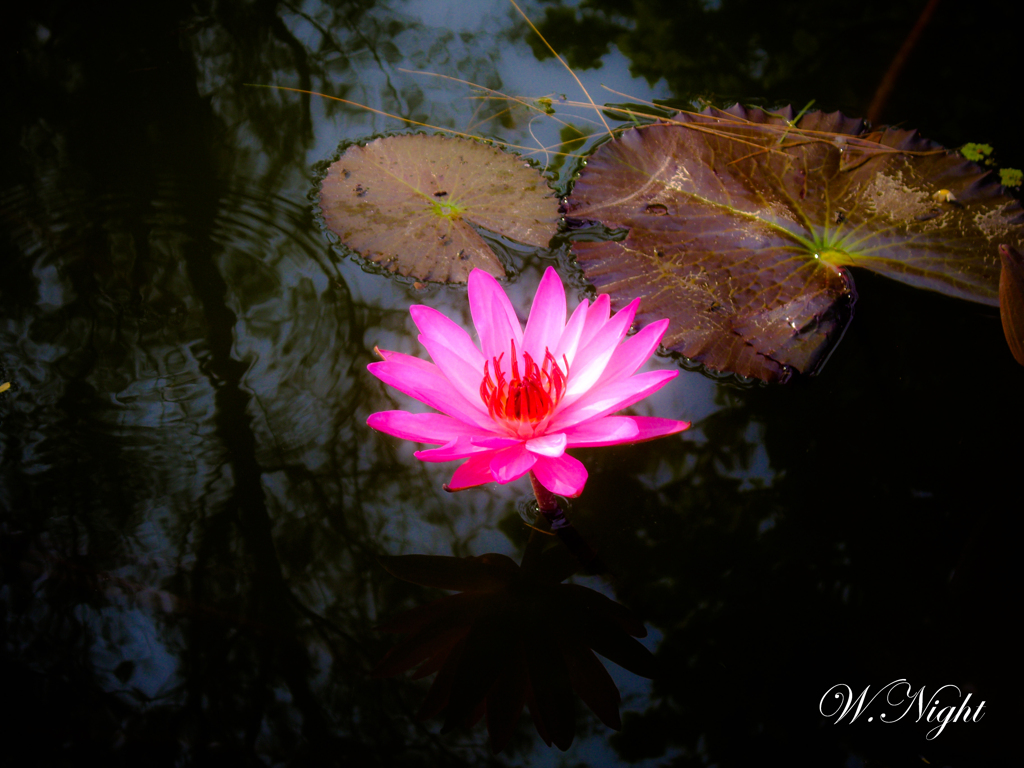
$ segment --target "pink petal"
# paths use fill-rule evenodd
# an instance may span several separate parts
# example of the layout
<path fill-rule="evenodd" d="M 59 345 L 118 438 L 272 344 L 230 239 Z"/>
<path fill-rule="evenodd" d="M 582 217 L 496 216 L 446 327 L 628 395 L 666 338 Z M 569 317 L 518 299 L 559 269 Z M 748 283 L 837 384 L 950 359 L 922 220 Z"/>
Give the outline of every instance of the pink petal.
<path fill-rule="evenodd" d="M 564 433 L 560 433 L 548 434 L 528 440 L 525 445 L 528 451 L 542 456 L 551 457 L 557 457 L 562 455 L 565 451 L 567 443 L 567 437 Z"/>
<path fill-rule="evenodd" d="M 521 438 L 508 436 L 486 436 L 482 437 L 474 437 L 472 441 L 474 445 L 481 446 L 486 448 L 495 449 L 505 448 L 515 444 L 524 442 Z"/>
<path fill-rule="evenodd" d="M 468 332 L 456 323 L 435 309 L 422 305 L 415 305 L 410 308 L 410 313 L 414 322 L 423 336 L 442 342 L 461 358 L 465 359 L 474 370 L 482 371 L 485 358 L 473 342 Z"/>
<path fill-rule="evenodd" d="M 690 422 L 654 417 L 630 417 L 636 422 L 639 429 L 639 436 L 629 442 L 640 442 L 654 439 L 680 432 L 690 427 Z"/>
<path fill-rule="evenodd" d="M 579 349 L 585 348 L 595 336 L 608 321 L 610 310 L 610 300 L 607 294 L 600 294 L 588 310 L 586 320 L 579 342 Z"/>
<path fill-rule="evenodd" d="M 437 372 L 436 366 L 430 362 L 417 357 L 398 352 L 382 349 L 375 347 L 375 351 L 383 358 L 385 362 L 392 362 L 399 363 L 430 372 Z"/>
<path fill-rule="evenodd" d="M 593 387 L 604 372 L 617 346 L 629 329 L 639 305 L 639 299 L 635 299 L 607 322 L 598 332 L 586 347 L 581 347 L 576 356 L 571 374 L 567 386 L 565 401 L 569 404 Z"/>
<path fill-rule="evenodd" d="M 661 388 L 664 384 L 678 376 L 679 371 L 661 370 L 637 374 L 629 379 L 593 389 L 582 396 L 579 400 L 555 415 L 548 426 L 547 431 L 552 432 L 565 430 L 572 425 L 580 424 L 598 419 L 635 403 Z"/>
<path fill-rule="evenodd" d="M 369 364 L 368 371 L 385 383 L 439 411 L 468 424 L 475 425 L 484 431 L 493 432 L 495 425 L 488 415 L 469 403 L 457 389 L 430 363 L 397 353 L 389 353 L 386 361 Z"/>
<path fill-rule="evenodd" d="M 566 325 L 556 347 L 550 350 L 560 366 L 564 366 L 563 357 L 571 367 L 575 357 L 588 313 L 589 303 L 585 298 L 576 308 Z"/>
<path fill-rule="evenodd" d="M 623 443 L 632 442 L 638 439 L 640 432 L 635 418 L 623 416 L 608 416 L 582 424 L 578 424 L 566 429 L 564 433 L 566 435 L 569 447 L 592 447 L 612 445 Z"/>
<path fill-rule="evenodd" d="M 538 287 L 526 326 L 523 338 L 523 348 L 539 364 L 543 361 L 546 348 L 554 352 L 565 328 L 566 316 L 566 300 L 564 288 L 556 271 L 551 267 L 547 267 Z"/>
<path fill-rule="evenodd" d="M 503 484 L 514 481 L 529 472 L 539 458 L 527 450 L 524 443 L 494 452 L 490 461 L 490 467 L 491 473 L 496 481 Z"/>
<path fill-rule="evenodd" d="M 581 354 L 585 354 L 588 349 L 601 349 L 618 344 L 627 334 L 640 304 L 640 299 L 636 298 L 596 329 L 585 342 L 581 339 L 580 350 Z"/>
<path fill-rule="evenodd" d="M 469 436 L 459 436 L 439 448 L 418 451 L 414 454 L 417 459 L 427 462 L 443 462 L 457 460 L 493 450 L 475 445 Z"/>
<path fill-rule="evenodd" d="M 491 457 L 490 453 L 476 454 L 456 469 L 450 482 L 446 487 L 447 490 L 455 491 L 495 481 L 489 467 Z"/>
<path fill-rule="evenodd" d="M 515 340 L 518 349 L 522 349 L 522 328 L 513 308 L 504 291 L 494 277 L 480 269 L 475 269 L 470 274 L 468 281 L 468 291 L 471 313 L 480 341 L 483 354 L 487 360 L 504 353 L 508 357 L 511 340 Z"/>
<path fill-rule="evenodd" d="M 487 410 L 480 397 L 480 388 L 483 377 L 483 367 L 482 356 L 478 354 L 481 360 L 479 367 L 475 367 L 472 363 L 460 355 L 444 341 L 420 335 L 419 340 L 427 350 L 436 364 L 440 372 L 462 395 L 465 400 L 483 415 L 487 415 Z"/>
<path fill-rule="evenodd" d="M 466 424 L 451 417 L 437 413 L 414 413 L 397 410 L 372 413 L 366 422 L 370 427 L 399 438 L 423 443 L 442 445 L 460 436 L 466 436 L 486 434 L 476 426 Z"/>
<path fill-rule="evenodd" d="M 576 497 L 582 492 L 588 476 L 587 472 L 583 464 L 568 454 L 564 454 L 556 458 L 540 457 L 533 468 L 533 472 L 543 487 L 555 494 L 566 497 Z"/>
<path fill-rule="evenodd" d="M 652 356 L 668 327 L 669 321 L 665 319 L 648 325 L 616 347 L 602 375 L 595 386 L 600 386 L 632 376 L 635 371 Z"/>

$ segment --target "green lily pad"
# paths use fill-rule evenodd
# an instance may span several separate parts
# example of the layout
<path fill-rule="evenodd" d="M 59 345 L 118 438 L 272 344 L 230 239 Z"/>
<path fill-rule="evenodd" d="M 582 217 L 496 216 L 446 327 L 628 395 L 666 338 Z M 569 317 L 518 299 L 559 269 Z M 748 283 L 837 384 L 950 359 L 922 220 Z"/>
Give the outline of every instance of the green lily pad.
<path fill-rule="evenodd" d="M 794 123 L 791 108 L 774 113 L 737 106 L 727 111 L 713 110 L 633 129 L 601 146 L 588 161 L 565 205 L 566 216 L 629 230 L 623 241 L 575 242 L 572 249 L 587 278 L 620 305 L 642 296 L 640 323 L 668 316 L 671 324 L 663 344 L 709 368 L 772 381 L 783 381 L 796 372 L 814 374 L 847 327 L 856 294 L 847 266 L 862 267 L 912 285 L 995 306 L 998 302 L 1000 242 L 1020 248 L 1024 229 L 1021 207 L 985 169 L 911 131 L 890 128 L 865 134 L 862 121 L 834 113 L 810 112 Z"/>
<path fill-rule="evenodd" d="M 474 227 L 479 227 L 529 246 L 546 247 L 559 223 L 558 201 L 539 172 L 519 157 L 480 142 L 440 136 L 416 134 L 379 138 L 365 145 L 350 147 L 329 169 L 320 189 L 320 204 L 326 224 L 353 251 L 395 273 L 422 281 L 465 282 L 471 270 L 478 267 L 496 276 L 504 276 L 505 268 Z"/>

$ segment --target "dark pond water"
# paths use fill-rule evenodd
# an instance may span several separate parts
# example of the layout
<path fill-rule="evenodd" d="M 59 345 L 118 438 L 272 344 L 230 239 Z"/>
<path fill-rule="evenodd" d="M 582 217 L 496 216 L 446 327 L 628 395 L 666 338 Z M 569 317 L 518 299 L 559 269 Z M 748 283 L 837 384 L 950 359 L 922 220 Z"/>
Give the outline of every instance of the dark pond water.
<path fill-rule="evenodd" d="M 690 432 L 650 444 L 580 451 L 591 481 L 570 512 L 577 530 L 600 552 L 609 572 L 574 580 L 630 606 L 646 623 L 660 670 L 653 683 L 607 664 L 622 694 L 623 730 L 615 734 L 578 704 L 576 740 L 566 754 L 542 744 L 525 712 L 508 750 L 491 757 L 483 725 L 439 735 L 440 722 L 414 720 L 429 681 L 368 676 L 396 639 L 374 626 L 441 593 L 395 580 L 377 563 L 381 554 L 522 555 L 529 535 L 519 512 L 527 482 L 445 494 L 452 466 L 417 463 L 412 446 L 366 428 L 370 412 L 413 405 L 366 373 L 374 345 L 421 355 L 407 306 L 424 302 L 468 323 L 464 292 L 413 286 L 362 270 L 324 235 L 310 205 L 318 168 L 343 143 L 402 128 L 398 121 L 343 103 L 249 84 L 316 90 L 389 113 L 530 146 L 556 143 L 560 127 L 484 101 L 467 84 L 404 71 L 432 72 L 517 95 L 581 98 L 580 90 L 505 2 L 164 2 L 140 4 L 36 2 L 8 15 L 2 26 L 0 310 L 0 397 L 0 680 L 6 704 L 1 749 L 22 765 L 638 765 L 997 766 L 1017 758 L 1020 718 L 1020 537 L 1024 372 L 1007 351 L 996 311 L 859 274 L 855 320 L 820 377 L 780 387 L 742 387 L 689 370 L 636 412 L 695 421 Z M 924 2 L 594 2 L 524 4 L 601 103 L 632 98 L 797 103 L 863 115 Z M 990 141 L 1004 165 L 1022 167 L 1018 108 L 1002 89 L 1018 73 L 1016 21 L 1000 3 L 939 3 L 880 114 L 948 145 Z M 874 692 L 904 677 L 915 690 L 986 706 L 979 722 L 952 723 L 935 739 L 914 711 L 896 723 L 835 721 L 820 714 L 819 701 L 837 683 Z M 586 295 L 564 249 L 543 253 L 505 246 L 519 273 L 508 290 L 522 311 L 547 264 Z M 564 189 L 573 167 L 541 154 Z M 594 113 L 564 111 L 584 133 Z"/>

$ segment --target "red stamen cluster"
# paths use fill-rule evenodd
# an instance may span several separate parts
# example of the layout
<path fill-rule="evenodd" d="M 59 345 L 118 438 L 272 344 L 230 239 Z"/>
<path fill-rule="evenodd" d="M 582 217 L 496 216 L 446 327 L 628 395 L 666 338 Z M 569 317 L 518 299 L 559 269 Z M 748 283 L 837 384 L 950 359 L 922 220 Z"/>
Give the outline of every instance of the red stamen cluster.
<path fill-rule="evenodd" d="M 483 379 L 480 386 L 480 394 L 492 418 L 514 423 L 536 423 L 550 414 L 564 394 L 569 364 L 563 355 L 565 373 L 546 347 L 543 364 L 539 367 L 529 354 L 524 352 L 524 373 L 520 375 L 514 339 L 511 344 L 511 379 L 506 381 L 500 365 L 504 353 L 485 363 Z M 493 361 L 493 379 L 489 368 Z"/>

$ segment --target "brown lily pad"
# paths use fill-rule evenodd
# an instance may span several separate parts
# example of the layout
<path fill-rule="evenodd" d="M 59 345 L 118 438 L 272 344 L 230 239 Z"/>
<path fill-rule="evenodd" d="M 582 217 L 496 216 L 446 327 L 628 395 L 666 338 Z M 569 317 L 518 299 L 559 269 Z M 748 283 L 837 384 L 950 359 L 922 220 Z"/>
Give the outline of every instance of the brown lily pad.
<path fill-rule="evenodd" d="M 999 247 L 1002 264 L 999 287 L 1000 313 L 1005 336 L 1011 352 L 1018 363 L 1024 366 L 1024 256 L 1011 246 L 1003 244 Z"/>
<path fill-rule="evenodd" d="M 497 277 L 506 274 L 501 262 L 474 227 L 479 227 L 529 246 L 546 247 L 559 223 L 558 201 L 539 172 L 519 157 L 483 143 L 459 138 L 417 134 L 379 138 L 365 145 L 353 145 L 330 167 L 321 187 L 320 204 L 326 224 L 353 252 L 395 273 L 421 281 L 466 282 L 471 269 L 480 268 Z"/>
<path fill-rule="evenodd" d="M 620 305 L 642 296 L 640 323 L 668 316 L 671 324 L 663 344 L 713 370 L 734 372 L 768 381 L 783 381 L 796 372 L 815 374 L 849 322 L 856 294 L 848 266 L 862 267 L 919 287 L 995 306 L 999 295 L 999 243 L 1020 247 L 1024 232 L 1022 208 L 987 171 L 911 131 L 895 129 L 864 133 L 862 122 L 836 113 L 810 113 L 795 121 L 790 108 L 776 113 L 736 106 L 728 111 L 712 110 L 634 129 L 601 146 L 589 160 L 565 205 L 567 216 L 629 230 L 623 241 L 575 242 L 572 249 L 587 278 Z"/>

